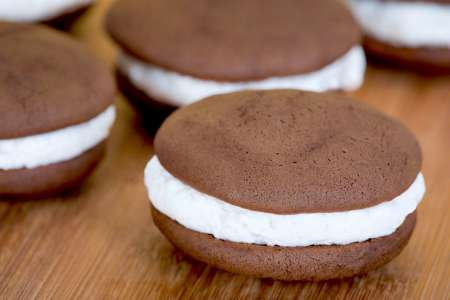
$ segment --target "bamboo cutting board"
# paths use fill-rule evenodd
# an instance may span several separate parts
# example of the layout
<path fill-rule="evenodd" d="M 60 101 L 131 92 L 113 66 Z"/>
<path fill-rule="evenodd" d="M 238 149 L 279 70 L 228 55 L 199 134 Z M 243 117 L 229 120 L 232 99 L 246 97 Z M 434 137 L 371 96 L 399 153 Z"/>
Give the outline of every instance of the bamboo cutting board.
<path fill-rule="evenodd" d="M 99 168 L 81 189 L 53 199 L 27 202 L 0 202 L 0 299 L 265 299 L 296 299 L 300 298 L 323 299 L 450 299 L 450 77 L 422 77 L 405 72 L 392 70 L 379 66 L 369 66 L 364 87 L 354 94 L 360 99 L 401 120 L 419 137 L 424 153 L 424 173 L 427 183 L 427 195 L 419 210 L 418 226 L 409 244 L 400 256 L 386 266 L 363 277 L 346 280 L 317 283 L 287 283 L 270 280 L 262 280 L 225 273 L 189 259 L 174 250 L 153 225 L 149 213 L 149 207 L 143 182 L 143 168 L 152 154 L 152 136 L 146 133 L 135 114 L 122 97 L 118 97 L 118 121 L 113 130 L 108 155 Z M 101 27 L 103 14 L 111 1 L 103 0 L 74 27 L 73 34 L 86 43 L 106 62 L 112 65 L 117 51 L 105 35 Z"/>

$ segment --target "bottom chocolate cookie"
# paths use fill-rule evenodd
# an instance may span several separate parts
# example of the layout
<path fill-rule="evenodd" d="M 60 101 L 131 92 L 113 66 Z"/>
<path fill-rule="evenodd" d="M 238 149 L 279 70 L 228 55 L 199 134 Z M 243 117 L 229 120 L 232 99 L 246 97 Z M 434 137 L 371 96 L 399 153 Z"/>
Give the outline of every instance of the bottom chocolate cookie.
<path fill-rule="evenodd" d="M 104 142 L 81 155 L 71 160 L 31 169 L 6 170 L 0 170 L 0 196 L 10 198 L 16 198 L 20 197 L 33 198 L 47 196 L 76 187 L 93 171 L 105 153 L 105 144 Z"/>
<path fill-rule="evenodd" d="M 121 92 L 125 95 L 128 100 L 139 113 L 143 121 L 148 128 L 151 132 L 155 132 L 159 128 L 161 124 L 176 108 L 176 107 L 158 101 L 153 99 L 148 96 L 143 92 L 133 85 L 133 83 L 124 75 L 120 71 L 116 70 L 116 77 L 118 86 Z"/>
<path fill-rule="evenodd" d="M 450 72 L 450 49 L 446 48 L 414 48 L 398 47 L 382 42 L 370 37 L 366 37 L 364 43 L 364 47 L 366 50 L 367 54 L 376 60 L 383 62 L 387 62 L 396 65 L 407 68 L 417 70 L 424 73 L 438 74 L 446 72 Z"/>
<path fill-rule="evenodd" d="M 416 212 L 411 213 L 404 222 L 393 234 L 379 238 L 372 239 L 362 242 L 342 245 L 296 247 L 277 247 L 230 242 L 217 239 L 210 235 L 193 231 L 172 220 L 152 207 L 152 214 L 154 222 L 160 230 L 175 246 L 194 258 L 218 268 L 231 272 L 265 278 L 270 278 L 282 280 L 311 280 L 315 281 L 350 277 L 364 274 L 371 270 L 384 265 L 398 255 L 404 247 L 412 234 L 416 221 Z"/>

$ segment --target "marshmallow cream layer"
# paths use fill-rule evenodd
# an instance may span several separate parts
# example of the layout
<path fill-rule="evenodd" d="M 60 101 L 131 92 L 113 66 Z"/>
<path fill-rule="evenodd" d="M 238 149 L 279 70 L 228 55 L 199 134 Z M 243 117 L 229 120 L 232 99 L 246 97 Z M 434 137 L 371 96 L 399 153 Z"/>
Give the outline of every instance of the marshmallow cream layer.
<path fill-rule="evenodd" d="M 55 163 L 66 161 L 77 157 L 88 150 L 94 147 L 106 139 L 113 124 L 115 119 L 115 106 L 110 106 L 106 110 L 87 122 L 82 123 L 46 133 L 23 137 L 10 139 L 0 139 L 0 170 L 9 170 L 25 168 L 34 168 Z"/>
<path fill-rule="evenodd" d="M 163 167 L 156 156 L 149 161 L 145 171 L 145 182 L 152 205 L 162 213 L 186 227 L 195 231 L 213 235 L 215 238 L 235 242 L 266 245 L 289 246 L 327 245 L 336 244 L 341 245 L 363 241 L 392 234 L 404 221 L 406 217 L 416 209 L 425 192 L 425 185 L 423 175 L 419 173 L 413 184 L 404 192 L 392 200 L 367 208 L 340 212 L 322 213 L 306 213 L 283 215 L 254 211 L 232 205 L 216 198 L 200 192 L 185 184 L 173 176 Z"/>
<path fill-rule="evenodd" d="M 0 0 L 0 19 L 4 20 L 24 22 L 30 22 L 47 20 L 73 10 L 84 6 L 93 2 L 95 0 Z"/>
<path fill-rule="evenodd" d="M 394 45 L 412 47 L 423 47 L 427 46 L 436 47 L 450 47 L 450 5 L 425 2 L 387 2 L 376 0 L 349 0 L 350 7 L 355 17 L 367 34 L 379 40 L 387 42 Z"/>
<path fill-rule="evenodd" d="M 196 78 L 171 71 L 138 60 L 126 54 L 122 53 L 118 59 L 118 69 L 129 78 L 132 83 L 150 97 L 161 102 L 177 106 L 185 106 L 208 96 L 248 89 L 265 89 L 284 88 L 301 89 L 319 92 L 329 90 L 353 90 L 359 88 L 363 81 L 366 64 L 364 52 L 360 46 L 354 46 L 344 55 L 332 63 L 317 71 L 304 74 L 268 78 L 262 80 L 243 82 L 220 82 Z"/>

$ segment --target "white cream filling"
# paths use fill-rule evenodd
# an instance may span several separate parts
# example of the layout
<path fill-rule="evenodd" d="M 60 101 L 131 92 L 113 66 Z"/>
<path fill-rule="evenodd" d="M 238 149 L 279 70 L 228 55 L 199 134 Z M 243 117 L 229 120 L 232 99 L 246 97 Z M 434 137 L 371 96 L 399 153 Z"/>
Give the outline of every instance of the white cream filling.
<path fill-rule="evenodd" d="M 219 199 L 200 192 L 185 184 L 173 176 L 163 167 L 156 156 L 149 161 L 145 171 L 145 182 L 150 200 L 154 207 L 159 211 L 187 228 L 199 232 L 213 235 L 215 238 L 235 242 L 254 244 L 286 246 L 300 246 L 336 244 L 340 245 L 363 241 L 392 234 L 404 221 L 407 215 L 413 212 L 417 207 L 425 192 L 425 185 L 423 175 L 419 173 L 413 184 L 404 192 L 392 200 L 367 208 L 340 212 L 324 213 L 306 213 L 283 215 L 254 211 L 229 204 Z"/>
<path fill-rule="evenodd" d="M 24 22 L 30 22 L 47 20 L 58 16 L 70 11 L 84 6 L 93 2 L 95 0 L 0 0 L 0 19 L 4 20 Z"/>
<path fill-rule="evenodd" d="M 26 168 L 34 168 L 55 163 L 66 161 L 74 158 L 94 147 L 106 139 L 113 124 L 115 119 L 115 106 L 110 106 L 103 112 L 89 121 L 57 130 L 41 134 L 11 139 L 0 139 L 0 170 L 8 170 Z"/>
<path fill-rule="evenodd" d="M 321 92 L 321 91 L 342 89 L 347 90 L 357 89 L 363 82 L 366 63 L 364 52 L 360 46 L 355 46 L 339 59 L 319 70 L 311 73 L 279 77 L 274 77 L 261 80 L 244 82 L 220 82 L 196 78 L 171 71 L 143 62 L 123 53 L 119 56 L 118 65 L 121 72 L 126 75 L 135 86 L 144 92 L 150 97 L 165 103 L 177 106 L 184 106 L 209 96 L 219 94 L 249 89 L 270 89 L 283 88 L 300 89 Z"/>
<path fill-rule="evenodd" d="M 386 2 L 375 0 L 348 0 L 355 17 L 359 22 L 367 35 L 394 45 L 412 47 L 450 47 L 450 5 L 446 4 L 441 4 L 421 2 Z"/>

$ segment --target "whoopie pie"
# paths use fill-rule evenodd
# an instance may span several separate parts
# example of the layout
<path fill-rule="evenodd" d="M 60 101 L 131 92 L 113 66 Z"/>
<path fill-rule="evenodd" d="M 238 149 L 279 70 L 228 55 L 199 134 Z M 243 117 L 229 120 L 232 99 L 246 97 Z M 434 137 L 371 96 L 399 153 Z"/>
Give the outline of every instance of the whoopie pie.
<path fill-rule="evenodd" d="M 199 0 L 194 3 L 188 0 L 118 0 L 113 5 L 107 17 L 106 28 L 121 49 L 117 64 L 119 87 L 141 108 L 157 106 L 170 108 L 184 106 L 211 95 L 249 89 L 293 88 L 317 91 L 334 90 L 352 90 L 358 88 L 363 80 L 365 68 L 365 57 L 360 45 L 361 33 L 357 24 L 344 4 L 333 0 L 235 0 L 219 1 Z"/>
<path fill-rule="evenodd" d="M 84 13 L 84 11 L 96 0 L 2 0 L 0 3 L 0 20 L 15 22 L 41 22 L 56 26 L 56 27 L 65 28 L 72 24 L 76 19 Z"/>
<path fill-rule="evenodd" d="M 77 185 L 93 170 L 103 155 L 107 136 L 115 118 L 115 109 L 113 104 L 115 89 L 112 76 L 106 67 L 96 59 L 90 51 L 78 42 L 52 29 L 42 26 L 0 22 L 0 121 L 0 197 L 16 197 L 49 195 Z"/>
<path fill-rule="evenodd" d="M 146 166 L 145 177 L 154 221 L 161 231 L 175 246 L 194 258 L 225 270 L 248 275 L 286 280 L 323 280 L 360 275 L 383 265 L 400 253 L 412 234 L 416 220 L 416 209 L 425 192 L 424 179 L 421 172 L 421 150 L 413 134 L 397 121 L 370 107 L 340 94 L 306 92 L 295 90 L 271 90 L 267 91 L 245 91 L 213 96 L 179 110 L 167 118 L 155 137 L 155 155 Z"/>
<path fill-rule="evenodd" d="M 366 35 L 364 45 L 369 54 L 378 59 L 421 71 L 430 72 L 450 72 L 450 0 L 349 0 L 352 11 L 364 30 Z"/>

